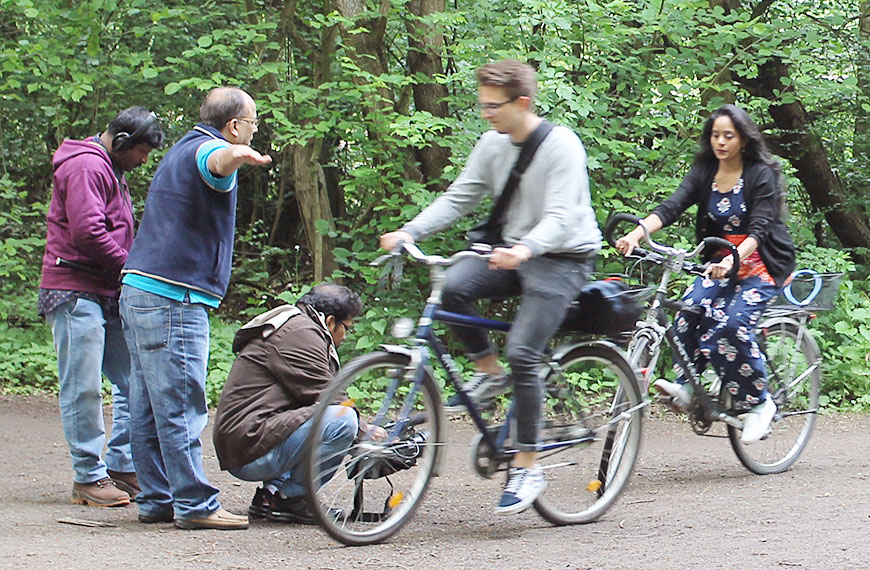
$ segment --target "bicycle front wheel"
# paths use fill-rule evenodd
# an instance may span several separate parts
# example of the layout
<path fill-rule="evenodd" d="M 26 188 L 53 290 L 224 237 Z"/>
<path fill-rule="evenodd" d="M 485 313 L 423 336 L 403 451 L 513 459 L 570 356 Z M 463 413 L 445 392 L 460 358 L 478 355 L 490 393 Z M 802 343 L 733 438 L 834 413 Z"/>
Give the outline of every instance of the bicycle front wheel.
<path fill-rule="evenodd" d="M 558 525 L 586 523 L 594 521 L 610 508 L 626 486 L 638 455 L 641 439 L 641 421 L 644 405 L 638 386 L 636 373 L 617 349 L 601 344 L 590 344 L 575 347 L 559 360 L 547 378 L 545 407 L 541 437 L 542 449 L 538 456 L 549 486 L 533 506 L 545 520 Z"/>
<path fill-rule="evenodd" d="M 649 387 L 652 382 L 655 372 L 656 365 L 658 360 L 659 351 L 653 349 L 650 339 L 646 336 L 639 336 L 633 339 L 629 347 L 629 352 L 628 359 L 633 368 L 638 371 L 640 377 L 639 384 L 644 395 L 648 393 Z"/>
<path fill-rule="evenodd" d="M 733 426 L 728 427 L 730 442 L 741 463 L 752 472 L 761 475 L 778 473 L 786 470 L 796 461 L 808 443 L 815 425 L 819 403 L 819 388 L 821 380 L 820 352 L 817 344 L 807 329 L 786 320 L 765 325 L 757 332 L 758 342 L 766 359 L 768 378 L 768 390 L 777 405 L 777 412 L 771 425 L 771 433 L 759 442 L 746 446 L 740 441 L 741 431 Z"/>
<path fill-rule="evenodd" d="M 362 422 L 370 426 L 367 432 L 363 429 L 349 448 L 336 451 L 330 441 L 330 419 L 335 413 L 335 407 L 320 405 L 314 415 L 305 460 L 309 499 L 318 507 L 315 511 L 321 525 L 333 538 L 347 545 L 365 545 L 383 541 L 402 527 L 411 517 L 423 498 L 437 465 L 442 439 L 442 414 L 439 390 L 426 368 L 411 364 L 410 356 L 378 351 L 355 359 L 344 367 L 321 398 L 322 402 L 341 403 L 351 412 L 356 409 Z M 387 439 L 378 439 L 371 426 L 381 426 L 388 434 Z"/>

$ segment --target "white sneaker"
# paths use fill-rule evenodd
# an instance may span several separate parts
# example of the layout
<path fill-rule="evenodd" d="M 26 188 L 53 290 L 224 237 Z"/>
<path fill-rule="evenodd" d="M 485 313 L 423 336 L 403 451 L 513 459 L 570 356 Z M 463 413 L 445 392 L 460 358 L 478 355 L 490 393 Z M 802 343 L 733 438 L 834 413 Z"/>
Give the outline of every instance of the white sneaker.
<path fill-rule="evenodd" d="M 495 510 L 497 514 L 507 515 L 520 513 L 528 508 L 546 488 L 547 483 L 542 471 L 538 468 L 530 469 L 515 467 L 510 467 L 509 476 L 500 501 Z"/>
<path fill-rule="evenodd" d="M 754 443 L 760 440 L 767 435 L 771 422 L 775 415 L 778 407 L 768 394 L 764 402 L 753 407 L 745 414 L 741 438 L 741 442 L 746 445 Z"/>
<path fill-rule="evenodd" d="M 472 375 L 470 380 L 464 383 L 462 387 L 469 395 L 474 403 L 479 407 L 486 407 L 494 397 L 506 391 L 508 384 L 508 377 L 506 373 L 498 375 L 494 375 L 483 372 L 477 372 Z M 445 412 L 449 414 L 460 413 L 465 411 L 465 407 L 460 399 L 458 394 L 455 394 L 449 398 L 444 407 Z"/>
<path fill-rule="evenodd" d="M 675 382 L 671 382 L 664 379 L 658 379 L 652 385 L 661 393 L 671 397 L 674 405 L 680 411 L 686 411 L 690 405 L 693 389 L 690 384 L 680 384 Z"/>

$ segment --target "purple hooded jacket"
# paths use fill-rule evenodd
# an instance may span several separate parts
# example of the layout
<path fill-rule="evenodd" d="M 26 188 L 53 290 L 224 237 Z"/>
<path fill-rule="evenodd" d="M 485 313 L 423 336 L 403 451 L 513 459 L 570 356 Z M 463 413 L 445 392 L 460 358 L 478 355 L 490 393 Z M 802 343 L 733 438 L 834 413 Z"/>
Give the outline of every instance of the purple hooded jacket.
<path fill-rule="evenodd" d="M 56 261 L 58 257 L 103 271 L 113 277 L 118 276 L 127 258 L 134 236 L 132 206 L 125 179 L 122 174 L 120 184 L 116 177 L 107 151 L 94 136 L 83 141 L 65 140 L 53 156 L 54 188 L 47 216 L 47 235 L 40 288 L 88 292 L 107 297 L 115 297 L 118 291 L 115 279 L 57 265 Z"/>

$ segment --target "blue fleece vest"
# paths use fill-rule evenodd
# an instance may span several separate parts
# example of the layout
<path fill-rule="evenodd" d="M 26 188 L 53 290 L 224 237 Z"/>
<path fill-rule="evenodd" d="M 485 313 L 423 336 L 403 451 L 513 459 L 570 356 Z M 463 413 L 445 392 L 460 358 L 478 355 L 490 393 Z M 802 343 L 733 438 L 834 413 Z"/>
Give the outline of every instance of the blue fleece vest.
<path fill-rule="evenodd" d="M 200 124 L 174 145 L 160 162 L 149 189 L 143 217 L 123 272 L 141 275 L 169 283 L 203 291 L 222 298 L 226 292 L 231 271 L 237 194 L 235 185 L 228 193 L 214 190 L 202 180 L 196 165 L 196 153 L 201 144 L 215 138 L 224 139 L 219 130 Z"/>

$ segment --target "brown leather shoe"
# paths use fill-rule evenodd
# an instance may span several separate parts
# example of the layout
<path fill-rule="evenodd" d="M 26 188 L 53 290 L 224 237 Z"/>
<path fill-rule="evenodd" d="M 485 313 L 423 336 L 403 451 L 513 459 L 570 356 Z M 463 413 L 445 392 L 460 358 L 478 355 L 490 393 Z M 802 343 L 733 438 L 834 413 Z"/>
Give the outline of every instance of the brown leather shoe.
<path fill-rule="evenodd" d="M 175 519 L 175 526 L 180 529 L 192 530 L 199 529 L 234 530 L 244 529 L 248 528 L 249 522 L 248 517 L 243 515 L 236 515 L 220 508 L 206 517 L 199 519 Z"/>
<path fill-rule="evenodd" d="M 135 472 L 119 472 L 111 470 L 107 470 L 108 474 L 117 488 L 128 493 L 132 501 L 135 501 L 136 497 L 141 491 L 139 485 L 137 476 Z"/>
<path fill-rule="evenodd" d="M 79 483 L 74 483 L 71 500 L 73 504 L 79 504 L 88 506 L 103 507 L 113 507 L 126 506 L 130 504 L 130 495 L 126 492 L 116 487 L 114 483 L 110 478 L 106 478 L 90 483 L 83 484 Z"/>

